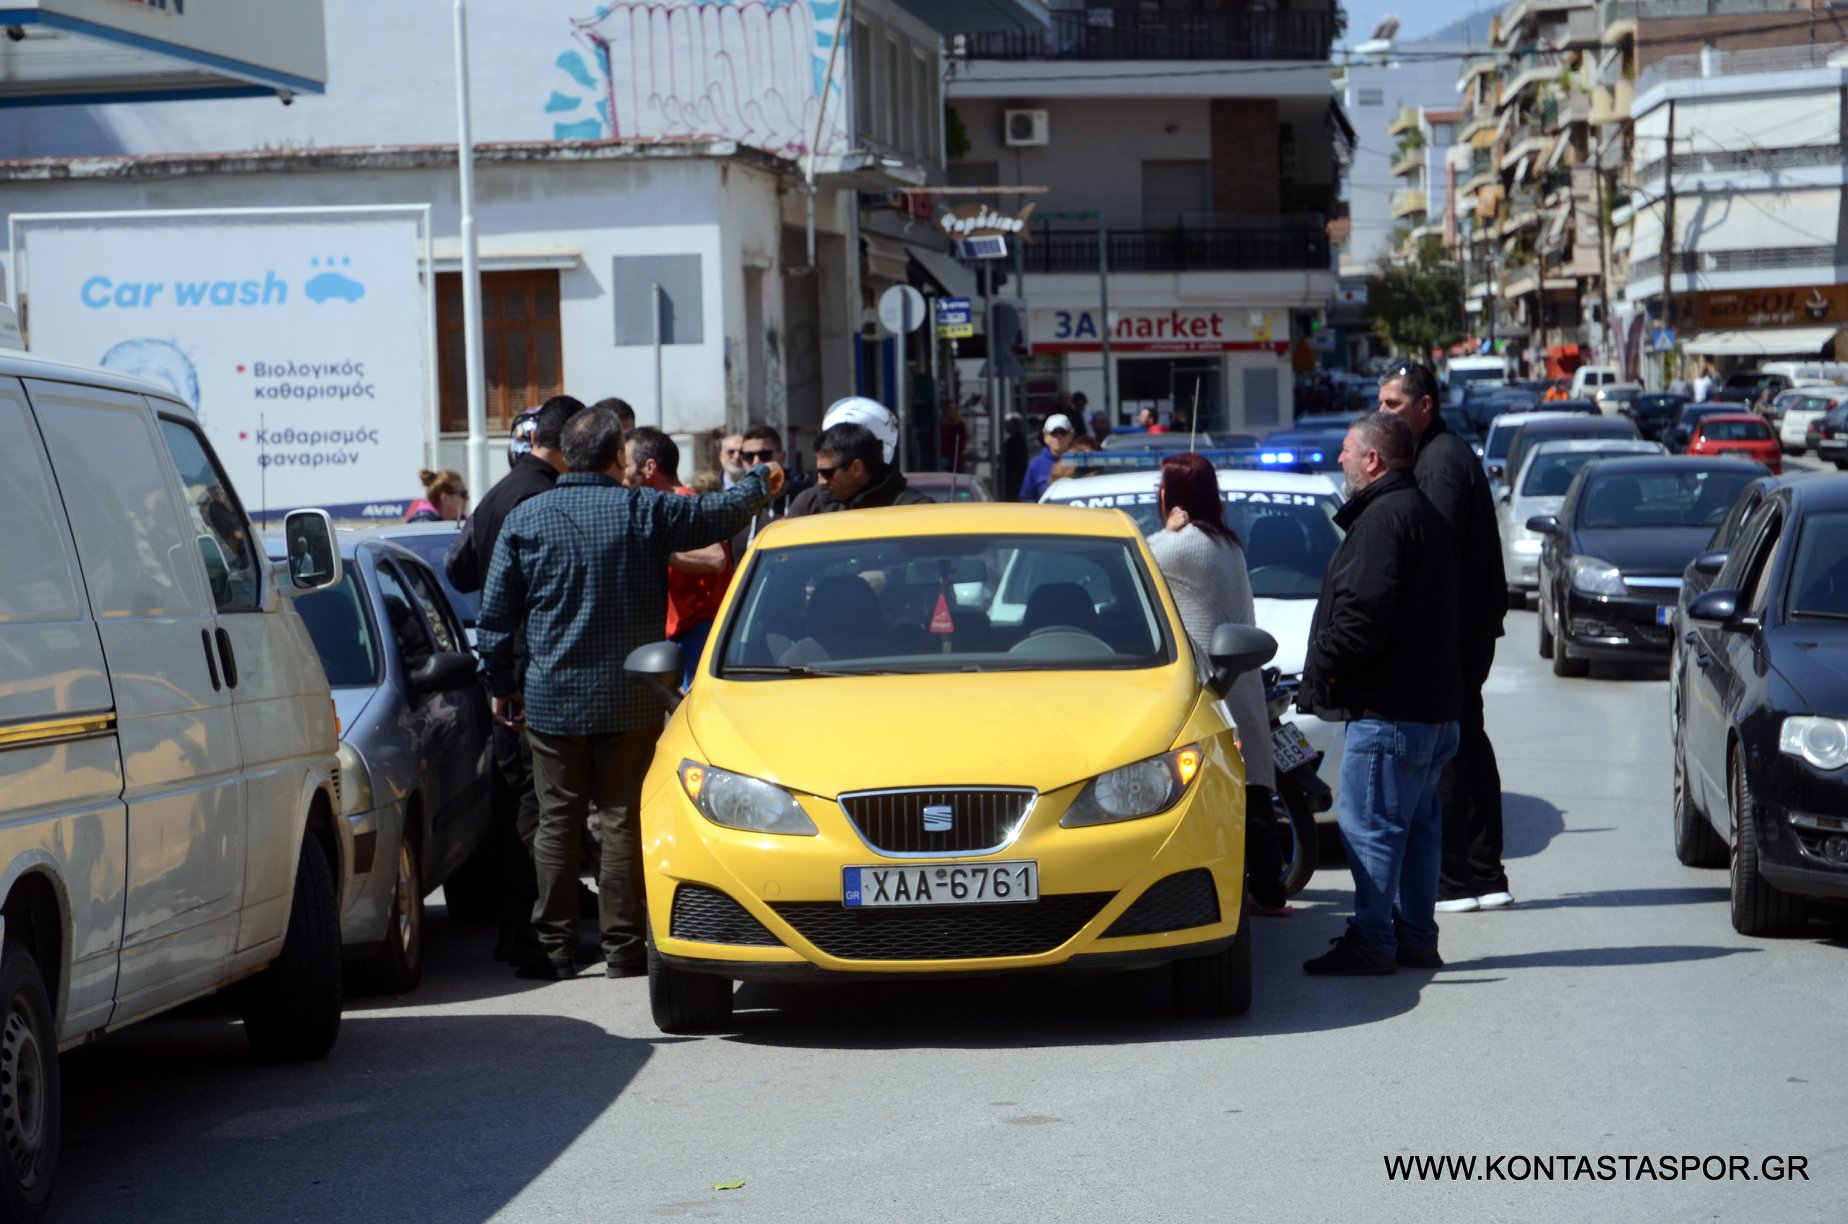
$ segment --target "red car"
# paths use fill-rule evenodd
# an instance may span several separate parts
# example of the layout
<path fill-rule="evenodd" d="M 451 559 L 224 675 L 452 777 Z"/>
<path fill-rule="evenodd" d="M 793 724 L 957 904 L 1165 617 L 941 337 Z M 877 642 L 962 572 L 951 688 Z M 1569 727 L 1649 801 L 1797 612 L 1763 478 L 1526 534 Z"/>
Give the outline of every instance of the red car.
<path fill-rule="evenodd" d="M 1703 417 L 1697 421 L 1686 452 L 1691 455 L 1735 455 L 1761 462 L 1774 474 L 1781 474 L 1782 452 L 1779 441 L 1763 418 L 1753 413 L 1721 413 Z"/>

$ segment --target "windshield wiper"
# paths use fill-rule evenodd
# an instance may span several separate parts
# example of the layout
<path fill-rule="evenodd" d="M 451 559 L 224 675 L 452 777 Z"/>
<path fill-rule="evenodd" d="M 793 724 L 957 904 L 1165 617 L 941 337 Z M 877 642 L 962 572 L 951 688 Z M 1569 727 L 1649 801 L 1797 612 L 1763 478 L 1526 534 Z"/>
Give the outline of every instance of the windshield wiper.
<path fill-rule="evenodd" d="M 1794 617 L 1807 617 L 1836 620 L 1848 620 L 1848 612 L 1817 610 L 1793 609 L 1790 615 Z"/>
<path fill-rule="evenodd" d="M 722 668 L 720 676 L 768 676 L 800 678 L 821 677 L 825 678 L 904 674 L 926 674 L 919 669 L 881 668 L 833 668 L 804 665 L 753 665 L 749 666 L 730 666 Z"/>

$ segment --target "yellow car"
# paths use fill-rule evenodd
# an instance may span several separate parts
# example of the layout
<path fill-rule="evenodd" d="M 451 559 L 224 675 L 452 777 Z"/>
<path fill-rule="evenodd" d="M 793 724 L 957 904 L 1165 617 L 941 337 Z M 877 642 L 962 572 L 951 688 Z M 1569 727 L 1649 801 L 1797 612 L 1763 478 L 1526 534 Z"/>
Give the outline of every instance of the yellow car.
<path fill-rule="evenodd" d="M 665 641 L 633 652 L 625 666 L 675 705 L 643 786 L 642 841 L 650 929 L 649 980 L 654 1019 L 665 1032 L 709 1031 L 730 1021 L 733 981 L 840 975 L 959 974 L 1061 967 L 1116 970 L 1171 962 L 1176 1006 L 1187 1013 L 1241 1014 L 1250 1007 L 1250 946 L 1244 915 L 1244 770 L 1221 694 L 1233 676 L 1267 661 L 1276 643 L 1253 627 L 1219 626 L 1210 660 L 1197 660 L 1143 539 L 1128 516 L 1036 505 L 966 504 L 833 513 L 777 522 L 762 532 L 726 597 L 693 685 L 679 701 L 679 648 Z"/>

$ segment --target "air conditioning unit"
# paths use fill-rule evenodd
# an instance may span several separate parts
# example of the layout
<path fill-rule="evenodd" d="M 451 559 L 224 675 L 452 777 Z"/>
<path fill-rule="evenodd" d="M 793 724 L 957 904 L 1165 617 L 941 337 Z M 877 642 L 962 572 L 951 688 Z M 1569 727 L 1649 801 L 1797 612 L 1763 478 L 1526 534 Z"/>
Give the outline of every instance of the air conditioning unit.
<path fill-rule="evenodd" d="M 1004 112 L 1004 128 L 1005 144 L 1010 147 L 1029 147 L 1044 146 L 1049 143 L 1049 111 L 1042 110 L 1008 110 Z"/>

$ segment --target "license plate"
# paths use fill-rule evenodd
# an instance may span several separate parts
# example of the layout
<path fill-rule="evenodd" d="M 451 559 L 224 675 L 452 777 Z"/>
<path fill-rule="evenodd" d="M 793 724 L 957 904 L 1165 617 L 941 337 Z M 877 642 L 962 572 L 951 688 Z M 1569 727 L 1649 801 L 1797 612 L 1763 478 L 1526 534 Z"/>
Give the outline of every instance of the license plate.
<path fill-rule="evenodd" d="M 1272 731 L 1272 742 L 1275 767 L 1278 773 L 1287 772 L 1309 760 L 1314 755 L 1314 750 L 1305 736 L 1293 723 L 1286 721 Z"/>
<path fill-rule="evenodd" d="M 1660 626 L 1671 625 L 1675 609 L 1674 605 L 1657 605 L 1655 612 L 1655 623 Z"/>
<path fill-rule="evenodd" d="M 896 866 L 852 866 L 843 868 L 843 905 L 847 907 L 891 907 L 1033 902 L 1039 897 L 1036 861 L 1013 861 L 980 864 Z"/>

